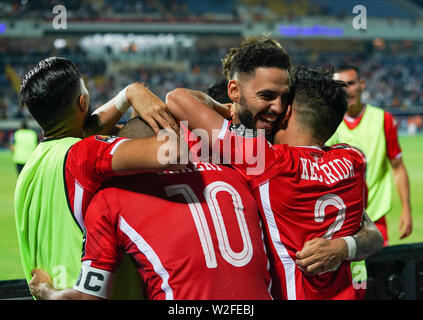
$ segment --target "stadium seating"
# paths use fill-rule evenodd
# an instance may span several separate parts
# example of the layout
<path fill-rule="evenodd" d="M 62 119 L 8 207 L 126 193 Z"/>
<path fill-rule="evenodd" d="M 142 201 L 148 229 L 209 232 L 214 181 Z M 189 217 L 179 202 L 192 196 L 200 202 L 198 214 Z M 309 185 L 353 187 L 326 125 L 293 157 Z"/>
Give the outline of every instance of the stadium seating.
<path fill-rule="evenodd" d="M 87 79 L 91 79 L 89 86 L 92 96 L 92 105 L 96 106 L 110 98 L 118 87 L 129 81 L 140 81 L 146 83 L 159 97 L 164 98 L 166 90 L 182 85 L 202 90 L 222 78 L 220 62 L 229 47 L 216 42 L 208 44 L 199 40 L 200 45 L 188 56 L 182 55 L 179 62 L 185 65 L 183 72 L 166 66 L 154 71 L 151 65 L 134 66 L 125 77 L 110 77 L 107 71 L 111 58 L 104 56 L 89 58 L 89 52 L 77 45 L 79 38 L 75 35 L 72 40 L 73 44 L 56 49 L 51 40 L 39 39 L 32 39 L 29 45 L 25 40 L 9 42 L 5 39 L 0 39 L 0 118 L 14 118 L 23 116 L 19 106 L 13 79 L 6 70 L 11 70 L 21 77 L 38 61 L 48 56 L 56 55 L 66 57 L 76 62 Z M 273 18 L 282 17 L 288 18 L 315 15 L 341 16 L 347 11 L 350 15 L 351 5 L 350 1 L 306 0 L 287 0 L 283 1 L 263 0 L 138 0 L 131 4 L 116 0 L 101 0 L 95 1 L 82 0 L 66 3 L 69 18 L 87 21 L 95 21 L 100 18 L 127 19 L 159 19 L 173 23 L 177 21 L 211 21 L 225 17 L 230 21 L 238 19 L 238 8 L 243 7 L 250 11 L 254 19 L 265 19 L 267 14 L 272 14 Z M 372 47 L 371 43 L 362 42 L 360 46 L 369 48 L 354 53 L 347 50 L 331 52 L 323 45 L 319 48 L 296 47 L 295 42 L 283 42 L 296 64 L 312 65 L 338 64 L 342 62 L 352 62 L 360 66 L 367 84 L 367 89 L 363 97 L 366 102 L 385 108 L 395 108 L 400 109 L 423 105 L 423 83 L 421 76 L 423 69 L 422 51 L 416 42 L 415 47 L 406 48 L 400 43 L 387 44 L 386 50 L 379 51 Z M 50 19 L 53 15 L 51 8 L 58 2 L 53 0 L 25 1 L 5 0 L 0 5 L 0 17 L 11 19 L 43 18 Z M 399 8 L 396 1 L 384 0 L 362 0 L 361 4 L 365 5 L 369 16 L 413 18 L 413 14 L 403 8 Z M 134 52 L 132 56 L 139 55 L 140 51 Z M 353 46 L 346 43 L 345 48 Z"/>
<path fill-rule="evenodd" d="M 389 17 L 394 18 L 401 18 L 410 19 L 415 18 L 414 12 L 410 12 L 399 6 L 392 1 L 376 0 L 361 0 L 354 3 L 349 2 L 351 1 L 341 1 L 319 0 L 312 0 L 314 2 L 322 7 L 325 7 L 325 12 L 327 15 L 338 16 L 343 16 L 351 14 L 353 4 L 359 4 L 365 6 L 367 10 L 367 15 L 370 17 L 380 17 L 385 18 Z"/>

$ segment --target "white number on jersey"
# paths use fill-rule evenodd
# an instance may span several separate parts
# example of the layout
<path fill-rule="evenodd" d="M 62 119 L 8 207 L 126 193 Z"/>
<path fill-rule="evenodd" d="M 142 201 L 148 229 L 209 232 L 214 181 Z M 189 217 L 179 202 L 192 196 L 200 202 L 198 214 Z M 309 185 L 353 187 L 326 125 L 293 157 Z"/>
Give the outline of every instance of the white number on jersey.
<path fill-rule="evenodd" d="M 238 267 L 242 267 L 249 263 L 253 255 L 253 247 L 243 211 L 243 207 L 242 200 L 239 194 L 232 186 L 225 182 L 221 181 L 216 181 L 206 186 L 203 192 L 212 218 L 218 241 L 220 253 L 225 260 L 232 265 Z M 185 184 L 179 184 L 166 187 L 165 190 L 168 196 L 173 196 L 181 193 L 187 202 L 193 218 L 200 240 L 205 257 L 207 268 L 217 268 L 217 263 L 215 251 L 213 244 L 210 231 L 204 211 L 196 195 L 191 187 Z M 216 195 L 220 192 L 226 192 L 230 194 L 234 204 L 236 216 L 243 244 L 243 249 L 239 252 L 234 252 L 230 246 L 227 231 Z"/>
<path fill-rule="evenodd" d="M 330 205 L 335 207 L 339 210 L 336 218 L 334 222 L 323 236 L 322 238 L 331 239 L 335 232 L 341 229 L 345 219 L 346 206 L 343 200 L 338 196 L 334 194 L 326 194 L 318 199 L 316 203 L 314 213 L 315 217 L 315 221 L 321 223 L 324 221 L 325 215 L 325 208 Z"/>

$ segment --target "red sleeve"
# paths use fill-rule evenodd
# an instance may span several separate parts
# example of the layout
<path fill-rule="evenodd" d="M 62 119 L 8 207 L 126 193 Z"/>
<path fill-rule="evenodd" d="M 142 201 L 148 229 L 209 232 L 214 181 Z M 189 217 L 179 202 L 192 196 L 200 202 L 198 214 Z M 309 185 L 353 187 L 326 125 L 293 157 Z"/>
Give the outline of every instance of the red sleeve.
<path fill-rule="evenodd" d="M 396 121 L 391 113 L 385 111 L 384 116 L 384 127 L 386 140 L 387 154 L 388 158 L 391 159 L 401 158 L 402 154 L 402 151 L 400 147 L 397 134 L 397 130 Z"/>
<path fill-rule="evenodd" d="M 88 208 L 84 219 L 86 228 L 84 248 L 83 247 L 82 261 L 90 261 L 89 265 L 92 267 L 108 271 L 114 273 L 121 261 L 123 254 L 119 247 L 119 241 L 117 232 L 118 226 L 118 216 L 116 206 L 110 206 L 108 197 L 104 196 L 105 191 L 99 191 L 92 200 Z M 108 189 L 109 195 L 113 189 Z"/>
<path fill-rule="evenodd" d="M 180 124 L 183 132 L 184 138 L 185 143 L 187 144 L 192 162 L 197 163 L 204 162 L 208 162 L 208 159 L 201 159 L 202 153 L 201 155 L 202 150 L 208 150 L 209 146 L 204 144 L 204 148 L 200 137 L 199 137 L 194 133 L 199 131 L 195 130 L 192 130 L 194 131 L 189 130 L 187 126 L 182 121 Z M 203 142 L 206 143 L 208 142 Z"/>
<path fill-rule="evenodd" d="M 101 136 L 97 135 L 82 140 L 71 147 L 68 154 L 66 166 L 77 167 L 79 177 L 82 175 L 84 179 L 81 180 L 92 181 L 104 181 L 114 175 L 111 163 L 114 152 L 121 142 L 128 139 L 111 136 Z"/>
<path fill-rule="evenodd" d="M 69 150 L 65 161 L 65 173 L 66 187 L 68 202 L 71 211 L 75 216 L 81 228 L 84 229 L 83 216 L 90 200 L 94 194 L 100 187 L 103 182 L 115 175 L 112 169 L 111 163 L 114 152 L 120 143 L 128 139 L 109 136 L 100 136 L 96 135 L 82 140 L 73 145 Z"/>

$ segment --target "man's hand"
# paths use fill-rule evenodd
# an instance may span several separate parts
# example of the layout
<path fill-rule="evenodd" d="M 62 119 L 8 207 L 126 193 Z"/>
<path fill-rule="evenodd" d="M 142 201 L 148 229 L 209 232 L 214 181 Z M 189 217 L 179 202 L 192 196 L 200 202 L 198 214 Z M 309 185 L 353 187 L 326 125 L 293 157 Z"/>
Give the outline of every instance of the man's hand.
<path fill-rule="evenodd" d="M 179 134 L 179 127 L 176 121 L 167 108 L 166 104 L 150 91 L 149 89 L 138 83 L 129 84 L 127 91 L 127 99 L 134 109 L 146 123 L 147 122 L 157 135 L 162 128 L 170 128 Z"/>
<path fill-rule="evenodd" d="M 410 235 L 412 231 L 412 218 L 410 210 L 403 210 L 400 216 L 399 229 L 400 235 L 400 239 L 403 239 Z"/>
<path fill-rule="evenodd" d="M 48 299 L 49 295 L 49 292 L 52 288 L 52 280 L 48 273 L 47 273 L 41 269 L 33 269 L 31 272 L 32 279 L 29 283 L 29 287 L 31 294 L 37 298 L 39 300 L 44 300 Z"/>
<path fill-rule="evenodd" d="M 348 256 L 348 249 L 346 241 L 342 239 L 336 239 L 330 240 L 322 238 L 315 238 L 305 243 L 302 250 L 296 253 L 297 258 L 296 263 L 299 267 L 302 270 L 307 274 L 314 275 L 330 271 L 336 270 L 344 259 Z"/>
<path fill-rule="evenodd" d="M 400 239 L 403 239 L 411 234 L 412 230 L 412 216 L 411 214 L 412 210 L 410 200 L 410 185 L 407 170 L 404 163 L 402 158 L 398 158 L 390 160 L 392 166 L 394 178 L 395 183 L 397 188 L 401 203 L 402 210 L 400 218 L 399 225 Z"/>
<path fill-rule="evenodd" d="M 47 273 L 41 269 L 33 269 L 31 272 L 32 278 L 29 283 L 29 287 L 31 294 L 39 300 L 98 300 L 102 298 L 88 294 L 83 293 L 72 288 L 67 288 L 62 290 L 56 289 L 52 287 L 52 280 L 48 273 Z"/>

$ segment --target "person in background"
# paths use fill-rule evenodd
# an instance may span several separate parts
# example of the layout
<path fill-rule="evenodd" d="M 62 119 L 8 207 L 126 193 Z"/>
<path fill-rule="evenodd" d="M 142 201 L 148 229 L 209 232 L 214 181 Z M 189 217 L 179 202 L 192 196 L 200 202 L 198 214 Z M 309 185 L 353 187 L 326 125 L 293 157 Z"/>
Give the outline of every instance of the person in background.
<path fill-rule="evenodd" d="M 346 143 L 356 147 L 363 151 L 367 159 L 366 181 L 368 190 L 366 211 L 381 233 L 384 239 L 384 247 L 389 245 L 387 225 L 385 216 L 391 210 L 392 202 L 393 179 L 399 193 L 402 209 L 399 223 L 400 239 L 404 239 L 412 233 L 412 215 L 408 174 L 402 158 L 402 151 L 399 144 L 395 119 L 390 113 L 374 106 L 362 103 L 361 96 L 365 88 L 365 80 L 361 78 L 359 68 L 353 65 L 342 65 L 335 70 L 334 79 L 344 81 L 347 85 L 346 89 L 348 108 L 343 120 L 334 134 L 325 144 L 329 146 L 338 143 Z M 359 295 L 364 296 L 365 284 L 367 280 L 367 273 L 364 260 L 351 264 L 354 281 Z"/>
<path fill-rule="evenodd" d="M 346 88 L 348 105 L 348 110 L 342 122 L 333 136 L 325 144 L 347 143 L 362 150 L 366 156 L 367 162 L 366 180 L 368 188 L 368 198 L 367 211 L 369 216 L 381 232 L 384 238 L 384 246 L 389 245 L 387 226 L 385 215 L 392 209 L 392 198 L 393 180 L 397 188 L 401 202 L 402 210 L 399 223 L 400 239 L 404 239 L 412 233 L 412 210 L 410 200 L 410 193 L 408 173 L 403 161 L 402 152 L 398 139 L 395 118 L 388 112 L 368 104 L 364 104 L 361 99 L 361 95 L 365 88 L 365 81 L 361 78 L 359 69 L 352 65 L 344 65 L 335 70 L 334 79 L 344 81 L 349 86 Z"/>
<path fill-rule="evenodd" d="M 36 131 L 32 129 L 30 129 L 25 121 L 22 121 L 20 128 L 13 133 L 11 137 L 11 149 L 13 160 L 16 165 L 17 171 L 19 175 L 25 164 L 29 158 L 32 152 L 34 151 L 38 144 L 38 135 Z"/>

